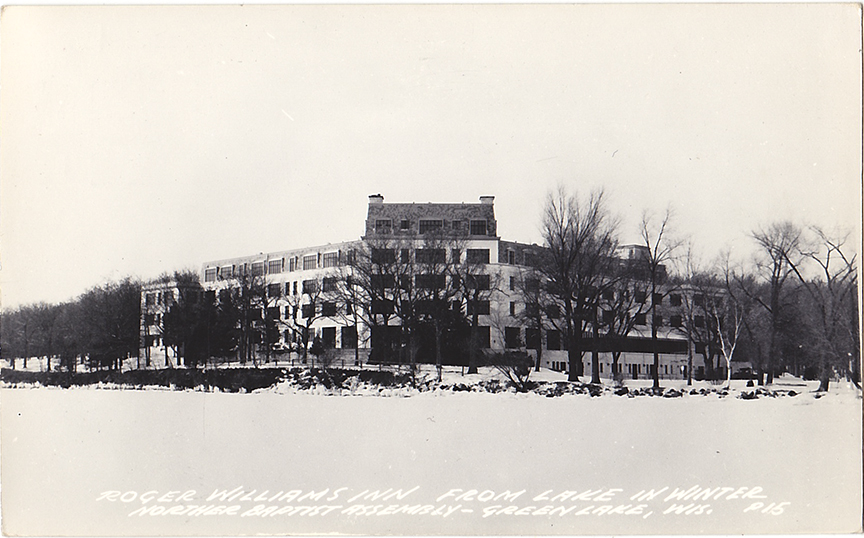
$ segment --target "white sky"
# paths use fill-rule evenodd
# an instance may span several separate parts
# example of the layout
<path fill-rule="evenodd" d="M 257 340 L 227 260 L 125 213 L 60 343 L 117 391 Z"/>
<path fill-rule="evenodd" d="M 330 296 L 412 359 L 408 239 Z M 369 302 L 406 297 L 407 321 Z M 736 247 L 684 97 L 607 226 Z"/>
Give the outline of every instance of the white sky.
<path fill-rule="evenodd" d="M 858 5 L 584 5 L 100 7 L 5 8 L 0 35 L 0 282 L 4 306 L 71 299 L 93 285 L 128 275 L 149 278 L 181 268 L 197 269 L 207 260 L 355 239 L 362 234 L 368 195 L 381 192 L 387 202 L 476 202 L 480 195 L 494 194 L 499 234 L 507 240 L 539 242 L 539 216 L 545 194 L 559 183 L 581 192 L 603 185 L 622 220 L 622 239 L 634 242 L 641 210 L 675 208 L 677 232 L 691 235 L 708 259 L 727 245 L 743 258 L 750 249 L 746 233 L 761 223 L 784 218 L 859 230 L 861 199 L 861 44 Z"/>

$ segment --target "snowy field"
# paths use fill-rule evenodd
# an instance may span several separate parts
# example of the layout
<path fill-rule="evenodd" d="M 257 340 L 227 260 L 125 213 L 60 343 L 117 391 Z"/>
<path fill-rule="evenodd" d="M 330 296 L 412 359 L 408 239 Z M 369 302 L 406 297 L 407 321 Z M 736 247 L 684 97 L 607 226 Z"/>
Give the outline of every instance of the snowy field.
<path fill-rule="evenodd" d="M 2 421 L 2 504 L 4 533 L 30 535 L 228 535 L 317 533 L 384 534 L 457 534 L 852 533 L 862 526 L 862 412 L 860 392 L 844 383 L 834 383 L 829 394 L 815 399 L 815 383 L 782 377 L 774 389 L 794 389 L 799 395 L 745 400 L 737 398 L 745 382 L 734 382 L 732 394 L 670 398 L 569 395 L 550 399 L 534 394 L 454 392 L 390 393 L 390 397 L 331 396 L 292 392 L 283 386 L 250 394 L 86 389 L 0 389 Z M 559 374 L 544 371 L 540 378 L 558 379 Z M 650 385 L 650 381 L 630 382 L 629 387 Z M 684 386 L 670 380 L 665 387 Z M 465 379 L 451 371 L 452 380 Z"/>

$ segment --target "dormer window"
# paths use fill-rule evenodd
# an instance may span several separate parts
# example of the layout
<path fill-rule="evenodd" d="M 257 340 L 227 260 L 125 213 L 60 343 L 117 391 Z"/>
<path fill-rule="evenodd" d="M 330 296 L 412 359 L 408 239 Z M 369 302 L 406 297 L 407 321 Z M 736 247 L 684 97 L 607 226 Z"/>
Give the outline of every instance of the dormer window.
<path fill-rule="evenodd" d="M 392 229 L 392 221 L 389 219 L 377 219 L 375 226 L 376 233 L 383 234 L 389 234 Z"/>
<path fill-rule="evenodd" d="M 470 235 L 487 235 L 487 220 L 472 219 L 470 222 Z"/>
<path fill-rule="evenodd" d="M 423 234 L 439 230 L 443 227 L 443 221 L 439 219 L 440 220 L 430 219 L 421 219 L 419 222 L 419 233 Z"/>

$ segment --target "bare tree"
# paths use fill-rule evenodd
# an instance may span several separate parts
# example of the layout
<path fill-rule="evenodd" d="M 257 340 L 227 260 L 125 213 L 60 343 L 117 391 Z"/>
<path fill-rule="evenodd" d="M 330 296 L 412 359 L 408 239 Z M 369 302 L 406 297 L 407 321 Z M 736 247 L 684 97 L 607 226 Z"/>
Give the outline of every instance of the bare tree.
<path fill-rule="evenodd" d="M 542 221 L 542 233 L 545 245 L 544 259 L 540 266 L 550 295 L 561 308 L 563 315 L 562 330 L 566 333 L 570 381 L 578 381 L 582 371 L 582 357 L 585 351 L 583 333 L 596 318 L 597 300 L 603 279 L 608 276 L 616 244 L 615 237 L 616 223 L 610 218 L 606 209 L 603 191 L 595 191 L 588 198 L 580 199 L 575 195 L 570 195 L 562 186 L 557 191 L 548 195 Z M 599 382 L 599 364 L 594 359 L 592 369 L 593 376 Z"/>
<path fill-rule="evenodd" d="M 767 297 L 759 293 L 757 288 L 741 288 L 767 312 L 770 321 L 769 338 L 766 361 L 767 378 L 765 383 L 772 384 L 779 350 L 778 338 L 782 329 L 782 310 L 787 304 L 784 295 L 788 278 L 793 272 L 792 267 L 800 262 L 801 231 L 799 227 L 787 221 L 769 224 L 771 225 L 754 231 L 750 234 L 760 248 L 755 263 L 756 272 L 767 285 Z"/>
<path fill-rule="evenodd" d="M 653 362 L 652 373 L 654 390 L 660 390 L 659 373 L 658 328 L 657 306 L 658 300 L 669 294 L 669 288 L 663 286 L 667 279 L 666 264 L 672 260 L 675 253 L 682 241 L 670 238 L 670 225 L 673 215 L 671 209 L 667 208 L 664 214 L 658 217 L 647 211 L 643 212 L 640 228 L 640 233 L 643 244 L 646 249 L 645 265 L 651 294 L 650 318 L 651 338 L 653 353 Z"/>
<path fill-rule="evenodd" d="M 812 240 L 808 242 L 800 241 L 796 246 L 799 255 L 791 259 L 792 252 L 783 251 L 788 266 L 795 274 L 811 299 L 816 311 L 816 329 L 820 369 L 820 382 L 819 391 L 828 391 L 830 375 L 833 368 L 840 368 L 860 389 L 860 380 L 853 373 L 852 360 L 857 361 L 860 351 L 857 338 L 851 336 L 857 332 L 857 309 L 854 304 L 857 290 L 857 257 L 846 244 L 848 233 L 835 238 L 830 236 L 818 227 L 811 227 Z M 816 270 L 812 278 L 806 277 L 807 263 Z"/>
<path fill-rule="evenodd" d="M 451 249 L 454 253 L 451 280 L 455 293 L 454 297 L 459 299 L 459 311 L 469 326 L 468 339 L 468 374 L 477 373 L 477 368 L 482 361 L 481 354 L 479 320 L 481 315 L 491 315 L 490 305 L 492 296 L 500 286 L 500 275 L 490 273 L 487 266 L 490 262 L 489 251 L 484 249 L 476 250 L 465 249 L 463 257 L 462 253 L 464 243 L 456 239 Z"/>
<path fill-rule="evenodd" d="M 613 276 L 605 285 L 600 295 L 600 306 L 602 314 L 599 320 L 599 325 L 611 346 L 613 379 L 617 382 L 624 381 L 619 363 L 626 339 L 636 327 L 640 319 L 645 316 L 649 307 L 648 301 L 640 301 L 639 297 L 647 297 L 648 282 L 644 279 L 644 273 L 638 265 L 638 260 L 620 260 Z"/>
<path fill-rule="evenodd" d="M 58 342 L 59 338 L 58 331 L 59 326 L 58 321 L 61 311 L 60 305 L 50 305 L 43 302 L 34 305 L 33 319 L 39 332 L 39 343 L 40 355 L 46 356 L 46 370 L 51 372 L 51 361 L 58 353 Z"/>
<path fill-rule="evenodd" d="M 541 283 L 542 275 L 537 268 L 530 266 L 520 271 L 519 277 L 513 277 L 513 289 L 522 300 L 525 306 L 518 316 L 526 325 L 526 347 L 535 350 L 535 361 L 534 365 L 535 371 L 540 372 L 542 358 L 542 334 L 546 327 L 545 318 L 545 313 L 550 302 Z M 533 331 L 534 337 L 529 337 L 527 331 Z"/>

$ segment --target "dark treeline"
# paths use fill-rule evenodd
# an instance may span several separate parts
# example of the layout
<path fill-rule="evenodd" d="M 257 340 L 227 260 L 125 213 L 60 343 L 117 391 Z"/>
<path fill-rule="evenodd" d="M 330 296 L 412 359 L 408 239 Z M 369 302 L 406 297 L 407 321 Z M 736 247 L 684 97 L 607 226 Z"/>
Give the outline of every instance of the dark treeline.
<path fill-rule="evenodd" d="M 2 312 L 0 316 L 0 343 L 3 358 L 13 370 L 20 360 L 24 368 L 28 367 L 28 360 L 47 358 L 45 365 L 48 370 L 54 365 L 67 370 L 74 370 L 78 360 L 86 356 L 90 369 L 119 368 L 122 360 L 137 356 L 139 341 L 139 324 L 140 284 L 136 279 L 127 278 L 120 281 L 93 288 L 72 301 L 58 304 L 37 303 Z"/>

